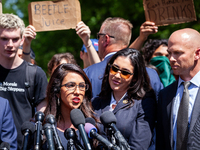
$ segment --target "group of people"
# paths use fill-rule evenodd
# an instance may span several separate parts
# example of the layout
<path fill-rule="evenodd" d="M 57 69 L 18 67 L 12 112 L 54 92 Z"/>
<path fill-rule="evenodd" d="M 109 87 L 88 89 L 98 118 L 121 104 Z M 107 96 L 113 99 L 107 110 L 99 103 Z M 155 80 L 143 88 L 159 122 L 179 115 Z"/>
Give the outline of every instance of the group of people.
<path fill-rule="evenodd" d="M 131 149 L 148 149 L 152 148 L 160 150 L 165 150 L 175 149 L 179 150 L 190 149 L 200 149 L 199 141 L 200 133 L 199 127 L 200 109 L 199 87 L 200 83 L 198 79 L 200 74 L 200 33 L 193 29 L 181 29 L 172 33 L 168 40 L 167 44 L 159 43 L 148 59 L 145 59 L 145 54 L 149 49 L 139 51 L 149 35 L 158 32 L 158 28 L 154 23 L 147 21 L 140 26 L 140 34 L 136 40 L 130 44 L 131 35 L 133 26 L 129 21 L 119 17 L 111 18 L 107 18 L 102 24 L 98 34 L 98 54 L 96 51 L 90 38 L 90 32 L 89 27 L 82 22 L 77 24 L 76 31 L 83 42 L 87 51 L 90 62 L 84 69 L 77 65 L 74 57 L 70 53 L 54 55 L 48 65 L 48 69 L 50 76 L 49 83 L 44 72 L 40 67 L 36 66 L 34 81 L 34 92 L 33 97 L 29 98 L 29 87 L 33 85 L 28 83 L 25 76 L 30 54 L 30 46 L 31 40 L 35 38 L 34 28 L 29 25 L 29 33 L 30 37 L 26 38 L 27 31 L 23 22 L 19 17 L 11 14 L 0 14 L 0 84 L 0 122 L 0 141 L 9 143 L 12 150 L 17 149 L 21 149 L 23 136 L 20 130 L 23 122 L 30 120 L 34 115 L 35 110 L 44 112 L 45 116 L 51 114 L 55 116 L 57 127 L 57 131 L 64 149 L 67 149 L 67 140 L 64 136 L 64 131 L 69 128 L 75 129 L 79 140 L 82 141 L 78 129 L 75 128 L 70 119 L 70 112 L 74 109 L 80 109 L 83 113 L 86 119 L 88 117 L 94 118 L 99 129 L 98 133 L 105 135 L 105 132 L 100 121 L 100 115 L 106 111 L 112 111 L 117 119 L 116 125 L 129 145 Z M 167 54 L 162 56 L 168 57 L 166 61 L 168 65 L 167 71 L 173 69 L 173 74 L 167 75 L 167 81 L 163 80 L 163 76 L 159 76 L 162 71 L 161 67 L 155 65 L 159 73 L 147 65 L 154 60 L 160 48 L 167 47 Z M 93 149 L 98 149 L 98 142 L 92 140 L 91 145 Z M 18 53 L 18 48 L 23 45 L 23 55 L 21 59 Z M 42 148 L 47 149 L 44 142 Z M 167 84 L 163 88 L 163 83 Z M 158 58 L 161 60 L 167 58 Z M 175 75 L 176 79 L 171 77 Z"/>

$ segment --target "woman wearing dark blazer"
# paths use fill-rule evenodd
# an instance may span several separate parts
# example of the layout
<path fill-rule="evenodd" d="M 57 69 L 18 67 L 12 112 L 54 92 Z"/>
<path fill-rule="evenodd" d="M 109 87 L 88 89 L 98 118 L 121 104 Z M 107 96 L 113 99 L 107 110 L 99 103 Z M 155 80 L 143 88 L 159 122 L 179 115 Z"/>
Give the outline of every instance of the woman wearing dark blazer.
<path fill-rule="evenodd" d="M 58 66 L 53 73 L 48 84 L 47 89 L 47 95 L 46 99 L 47 103 L 47 106 L 44 112 L 45 116 L 45 117 L 50 114 L 52 114 L 55 118 L 57 126 L 57 131 L 64 149 L 67 150 L 67 145 L 68 141 L 67 140 L 64 136 L 64 131 L 68 128 L 72 128 L 76 131 L 78 140 L 81 142 L 81 137 L 79 134 L 79 132 L 73 125 L 70 118 L 70 114 L 71 110 L 76 109 L 80 109 L 85 117 L 91 117 L 95 119 L 93 113 L 91 101 L 92 91 L 91 84 L 88 78 L 84 72 L 78 65 L 72 64 L 67 64 L 65 63 Z M 44 143 L 43 149 L 47 149 L 46 148 Z M 92 148 L 95 144 L 91 143 Z"/>
<path fill-rule="evenodd" d="M 107 65 L 106 68 L 102 83 L 102 89 L 98 97 L 94 98 L 92 103 L 98 118 L 104 111 L 113 111 L 117 119 L 116 125 L 130 146 L 131 149 L 139 150 L 148 149 L 151 141 L 155 120 L 155 110 L 156 100 L 154 92 L 150 85 L 150 80 L 148 76 L 142 56 L 138 50 L 127 48 L 117 52 L 110 60 Z"/>

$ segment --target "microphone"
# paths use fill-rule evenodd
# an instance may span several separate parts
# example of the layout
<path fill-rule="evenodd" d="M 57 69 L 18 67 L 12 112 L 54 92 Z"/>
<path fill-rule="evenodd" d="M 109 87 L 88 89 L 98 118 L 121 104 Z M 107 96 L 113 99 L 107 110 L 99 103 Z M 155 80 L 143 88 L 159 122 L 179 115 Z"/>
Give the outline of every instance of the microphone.
<path fill-rule="evenodd" d="M 6 142 L 2 142 L 0 145 L 0 150 L 10 150 L 10 144 Z"/>
<path fill-rule="evenodd" d="M 91 147 L 88 139 L 84 128 L 85 122 L 85 118 L 82 112 L 80 112 L 82 111 L 78 109 L 75 109 L 71 110 L 70 114 L 70 118 L 72 123 L 74 126 L 75 127 L 79 130 L 81 136 L 84 143 L 85 147 L 87 150 L 91 150 Z"/>
<path fill-rule="evenodd" d="M 110 111 L 106 111 L 102 113 L 100 117 L 100 119 L 103 125 L 108 128 L 111 127 L 114 132 L 114 135 L 117 143 L 121 150 L 122 149 L 130 150 L 130 146 L 129 145 L 119 130 L 117 129 L 116 124 L 117 119 L 116 118 L 114 114 L 112 114 L 114 113 Z"/>
<path fill-rule="evenodd" d="M 65 130 L 64 135 L 65 137 L 68 141 L 67 146 L 67 150 L 74 150 L 73 145 L 74 147 L 74 140 L 76 136 L 72 130 L 73 129 L 69 128 Z"/>
<path fill-rule="evenodd" d="M 41 137 L 42 127 L 42 123 L 44 119 L 44 113 L 40 111 L 39 111 L 35 113 L 35 118 L 36 122 L 35 125 L 36 133 L 35 131 L 34 146 L 34 150 L 40 150 L 41 142 Z"/>
<path fill-rule="evenodd" d="M 52 128 L 51 124 L 47 123 L 43 126 L 43 128 L 45 132 L 46 138 L 47 140 L 48 150 L 55 150 L 55 147 L 53 139 L 53 135 Z"/>
<path fill-rule="evenodd" d="M 77 138 L 77 136 L 75 130 L 73 128 L 69 128 L 65 130 L 64 135 L 67 140 L 68 140 L 68 143 L 70 141 L 71 143 L 72 141 L 75 146 L 77 150 L 84 150 L 84 149 L 80 142 Z M 71 144 L 72 146 L 72 143 Z"/>
<path fill-rule="evenodd" d="M 95 126 L 96 125 L 96 121 L 92 118 L 91 117 L 87 117 L 85 120 L 86 123 L 90 123 Z"/>
<path fill-rule="evenodd" d="M 55 125 L 56 123 L 54 115 L 50 114 L 48 116 L 47 114 L 45 121 L 46 119 L 46 122 L 51 124 L 53 131 L 54 138 L 56 147 L 57 150 L 63 150 L 64 149 L 61 143 L 61 141 L 58 135 L 57 130 Z"/>
<path fill-rule="evenodd" d="M 31 136 L 34 132 L 35 131 L 35 127 L 34 124 L 28 121 L 26 121 L 22 124 L 21 128 L 21 132 L 24 136 L 23 139 L 22 150 L 28 150 L 29 148 L 28 149 L 29 141 Z"/>
<path fill-rule="evenodd" d="M 93 138 L 97 139 L 99 141 L 105 146 L 109 149 L 112 150 L 120 150 L 119 147 L 116 147 L 110 142 L 103 137 L 97 133 L 97 129 L 96 128 L 93 124 L 89 123 L 86 123 L 84 129 L 85 127 L 85 130 L 88 135 L 88 137 L 92 139 Z"/>

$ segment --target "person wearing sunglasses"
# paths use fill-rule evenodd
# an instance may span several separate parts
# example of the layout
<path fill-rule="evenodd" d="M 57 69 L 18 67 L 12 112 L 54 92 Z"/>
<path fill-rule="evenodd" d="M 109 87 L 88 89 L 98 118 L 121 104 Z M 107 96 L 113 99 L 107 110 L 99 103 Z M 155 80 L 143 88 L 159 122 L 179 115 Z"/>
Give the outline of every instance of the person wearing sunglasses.
<path fill-rule="evenodd" d="M 132 34 L 132 30 L 133 26 L 130 21 L 119 17 L 112 17 L 114 18 L 109 17 L 103 22 L 99 31 L 97 34 L 98 42 L 98 52 L 99 56 L 102 61 L 98 63 L 92 65 L 84 69 L 85 72 L 88 77 L 89 78 L 92 85 L 92 91 L 93 97 L 97 96 L 100 92 L 101 90 L 102 80 L 106 65 L 109 60 L 116 52 L 129 46 Z M 154 23 L 147 21 L 143 23 L 140 29 L 140 34 L 138 38 L 130 45 L 131 47 L 139 50 L 144 41 L 148 36 L 149 35 L 157 32 L 157 27 Z M 149 76 L 150 76 L 151 80 L 151 85 L 157 96 L 159 92 L 163 87 L 163 86 L 157 73 L 154 69 L 146 68 Z M 148 29 L 146 28 L 144 27 L 148 27 Z"/>
<path fill-rule="evenodd" d="M 46 116 L 50 114 L 54 115 L 55 118 L 57 123 L 57 131 L 64 149 L 67 150 L 67 145 L 68 141 L 67 140 L 64 136 L 64 131 L 68 128 L 74 128 L 77 133 L 78 137 L 78 140 L 81 140 L 81 138 L 78 131 L 73 125 L 71 122 L 70 115 L 71 110 L 76 109 L 80 109 L 83 113 L 85 117 L 91 117 L 95 119 L 96 120 L 93 114 L 92 105 L 91 106 L 92 89 L 91 84 L 89 80 L 82 69 L 77 65 L 75 64 L 68 64 L 64 63 L 64 64 L 59 65 L 54 71 L 49 81 L 47 89 L 47 95 L 46 99 L 47 103 L 47 106 L 44 112 L 45 116 Z M 45 143 L 42 148 L 45 149 Z"/>
<path fill-rule="evenodd" d="M 150 145 L 153 131 L 155 123 L 156 98 L 153 89 L 151 88 L 149 76 L 148 76 L 143 58 L 139 51 L 134 49 L 128 48 L 119 51 L 112 56 L 106 67 L 102 83 L 101 91 L 98 97 L 95 97 L 92 102 L 93 108 L 99 118 L 102 112 L 109 111 L 113 111 L 113 112 L 117 119 L 116 125 L 119 130 L 127 141 L 131 149 L 147 149 Z M 102 133 L 104 131 L 99 131 Z"/>

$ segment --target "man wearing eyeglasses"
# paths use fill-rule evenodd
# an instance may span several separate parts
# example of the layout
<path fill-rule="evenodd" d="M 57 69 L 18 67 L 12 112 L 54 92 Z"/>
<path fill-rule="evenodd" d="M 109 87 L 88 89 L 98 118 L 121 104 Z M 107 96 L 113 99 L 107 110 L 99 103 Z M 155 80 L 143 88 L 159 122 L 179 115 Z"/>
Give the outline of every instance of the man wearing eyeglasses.
<path fill-rule="evenodd" d="M 129 21 L 122 18 L 116 17 L 114 18 L 108 18 L 103 22 L 101 27 L 99 33 L 97 33 L 97 37 L 99 40 L 98 42 L 98 46 L 99 56 L 102 61 L 98 63 L 92 65 L 84 69 L 85 72 L 89 79 L 90 79 L 92 86 L 93 97 L 97 96 L 100 93 L 101 89 L 102 80 L 105 68 L 108 61 L 111 57 L 113 55 L 118 51 L 120 50 L 128 47 L 131 39 L 132 30 L 133 26 Z M 147 39 L 148 35 L 152 34 L 157 32 L 157 28 L 154 24 L 154 23 L 150 22 L 146 21 L 148 22 L 143 23 L 140 29 L 140 36 L 131 44 L 131 48 L 140 49 L 142 46 L 143 42 Z M 157 74 L 154 70 L 148 68 L 147 70 L 149 75 L 152 80 L 151 79 L 151 84 L 157 96 L 159 91 L 163 88 L 163 86 Z M 148 25 L 148 28 L 144 28 L 147 27 Z"/>

